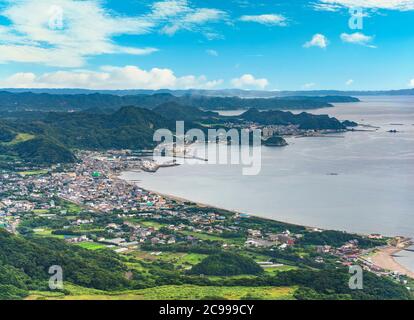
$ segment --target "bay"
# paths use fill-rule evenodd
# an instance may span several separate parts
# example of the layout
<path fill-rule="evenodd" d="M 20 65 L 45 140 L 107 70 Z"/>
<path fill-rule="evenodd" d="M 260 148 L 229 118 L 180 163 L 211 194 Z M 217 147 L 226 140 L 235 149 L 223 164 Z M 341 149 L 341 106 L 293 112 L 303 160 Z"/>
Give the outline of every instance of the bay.
<path fill-rule="evenodd" d="M 330 115 L 342 120 L 352 120 L 362 124 L 378 127 L 378 130 L 363 132 L 348 132 L 343 134 L 343 138 L 288 138 L 289 146 L 282 148 L 262 147 L 262 169 L 258 176 L 243 176 L 240 165 L 185 164 L 177 167 L 162 169 L 156 173 L 136 172 L 123 173 L 122 178 L 129 180 L 140 180 L 139 185 L 150 190 L 188 199 L 192 201 L 296 224 L 361 233 L 381 233 L 385 235 L 402 235 L 414 238 L 414 97 L 360 97 L 361 102 L 348 104 L 336 104 L 334 108 L 312 110 L 307 112 Z M 397 129 L 398 133 L 388 133 L 392 129 Z"/>

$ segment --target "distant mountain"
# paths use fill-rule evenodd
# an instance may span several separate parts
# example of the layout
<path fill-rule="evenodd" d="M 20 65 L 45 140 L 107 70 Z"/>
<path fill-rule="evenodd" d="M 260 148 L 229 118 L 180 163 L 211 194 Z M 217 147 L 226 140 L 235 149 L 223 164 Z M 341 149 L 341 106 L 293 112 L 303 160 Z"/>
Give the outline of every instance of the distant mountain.
<path fill-rule="evenodd" d="M 231 110 L 255 108 L 260 109 L 313 109 L 317 108 L 334 107 L 329 102 L 329 97 L 321 98 L 305 98 L 299 97 L 295 98 L 291 97 L 287 99 L 281 98 L 250 98 L 248 99 L 236 97 L 220 97 L 198 96 L 183 96 L 178 98 L 177 97 L 177 102 L 181 104 L 200 108 L 208 110 Z"/>
<path fill-rule="evenodd" d="M 65 145 L 71 148 L 90 149 L 140 149 L 149 148 L 154 146 L 153 137 L 155 130 L 162 128 L 173 128 L 175 123 L 167 120 L 158 114 L 152 111 L 140 108 L 132 107 L 124 107 L 112 114 L 94 114 L 82 112 L 76 113 L 50 113 L 44 121 L 39 124 L 44 130 L 43 133 L 47 136 L 52 136 Z"/>
<path fill-rule="evenodd" d="M 304 96 L 327 96 L 325 95 L 332 96 L 358 96 L 356 97 L 367 96 L 409 96 L 414 95 L 414 89 L 403 89 L 399 90 L 390 90 L 368 91 L 349 91 L 327 90 L 301 91 L 281 91 L 279 95 L 283 97 L 290 96 L 295 96 L 299 95 Z"/>
<path fill-rule="evenodd" d="M 251 109 L 240 116 L 243 120 L 259 123 L 263 125 L 298 125 L 300 129 L 307 130 L 341 130 L 346 129 L 346 126 L 339 121 L 338 119 L 330 117 L 327 115 L 315 115 L 303 112 L 299 114 L 294 114 L 290 112 L 276 111 L 265 111 L 261 112 L 256 109 Z"/>
<path fill-rule="evenodd" d="M 323 115 L 314 115 L 307 113 L 294 114 L 290 112 L 276 110 L 262 111 L 251 109 L 239 116 L 231 117 L 220 116 L 218 113 L 170 102 L 161 105 L 152 110 L 131 106 L 123 107 L 115 112 L 102 112 L 98 113 L 86 112 L 39 112 L 38 117 L 33 117 L 33 112 L 28 112 L 30 116 L 0 121 L 0 165 L 13 165 L 14 161 L 21 160 L 26 163 L 41 164 L 68 163 L 76 161 L 73 150 L 141 149 L 151 149 L 157 144 L 153 140 L 154 132 L 158 129 L 169 129 L 175 131 L 176 121 L 185 120 L 186 129 L 195 128 L 206 130 L 210 128 L 227 128 L 226 123 L 234 127 L 238 127 L 247 121 L 257 123 L 261 125 L 298 125 L 300 129 L 309 130 L 318 130 L 323 129 L 342 130 L 357 124 L 350 122 L 341 123 L 338 119 Z M 293 99 L 287 101 L 303 101 Z"/>
<path fill-rule="evenodd" d="M 43 93 L 33 93 L 29 92 L 19 93 L 13 93 L 2 91 L 0 94 L 0 111 L 75 111 L 88 110 L 96 108 L 103 110 L 106 109 L 118 109 L 124 106 L 130 105 L 139 106 L 147 108 L 152 108 L 169 100 L 173 101 L 175 97 L 169 94 L 122 96 L 95 93 L 91 94 L 69 94 L 63 95 Z"/>
<path fill-rule="evenodd" d="M 218 117 L 219 115 L 218 113 L 209 111 L 204 111 L 198 108 L 194 107 L 184 106 L 175 102 L 171 102 L 160 105 L 153 109 L 153 111 L 161 115 L 165 118 L 176 121 L 195 121 L 200 120 L 207 119 L 211 117 Z"/>
<path fill-rule="evenodd" d="M 175 96 L 170 93 L 164 93 L 132 95 L 116 95 L 96 93 L 88 94 L 57 94 L 25 92 L 19 93 L 15 93 L 0 91 L 0 113 L 5 112 L 32 111 L 81 111 L 88 110 L 95 113 L 100 111 L 109 110 L 115 110 L 128 105 L 144 108 L 153 109 L 157 107 L 168 103 L 200 108 L 208 110 L 243 109 L 255 108 L 262 109 L 312 109 L 317 108 L 332 107 L 332 102 L 354 102 L 359 101 L 357 98 L 337 96 L 322 96 L 312 97 L 298 96 L 266 98 L 257 98 L 223 97 L 192 95 Z"/>
<path fill-rule="evenodd" d="M 76 161 L 72 151 L 76 149 L 98 150 L 117 149 L 142 149 L 154 147 L 153 134 L 158 128 L 174 128 L 175 123 L 150 110 L 133 107 L 124 107 L 113 114 L 96 114 L 83 112 L 65 113 L 52 112 L 44 114 L 42 119 L 19 121 L 5 121 L 0 123 L 0 153 L 9 156 L 16 156 L 25 161 L 37 164 L 64 163 Z"/>
<path fill-rule="evenodd" d="M 320 90 L 298 91 L 271 91 L 249 90 L 232 89 L 210 90 L 193 89 L 185 90 L 171 90 L 167 89 L 155 90 L 99 90 L 77 89 L 28 89 L 1 89 L 4 91 L 15 93 L 22 93 L 26 92 L 39 93 L 44 93 L 58 95 L 75 95 L 82 94 L 86 95 L 99 93 L 100 94 L 106 94 L 122 96 L 135 95 L 144 95 L 165 94 L 167 93 L 176 96 L 184 96 L 188 95 L 224 97 L 261 98 L 296 96 L 325 96 L 329 95 L 344 96 L 360 96 L 395 95 L 414 95 L 414 89 L 386 90 L 375 90 L 371 91 L 357 90 L 348 91 L 334 90 Z"/>

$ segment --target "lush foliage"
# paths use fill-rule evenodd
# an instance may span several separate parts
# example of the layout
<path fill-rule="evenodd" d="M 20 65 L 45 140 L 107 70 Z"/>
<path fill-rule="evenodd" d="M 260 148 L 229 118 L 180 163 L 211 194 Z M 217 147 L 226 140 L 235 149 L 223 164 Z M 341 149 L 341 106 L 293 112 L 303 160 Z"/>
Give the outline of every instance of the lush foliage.
<path fill-rule="evenodd" d="M 17 153 L 20 158 L 29 160 L 27 161 L 35 164 L 56 163 L 69 163 L 75 161 L 75 157 L 71 151 L 67 148 L 59 143 L 45 137 L 40 137 L 35 139 L 29 140 L 18 144 L 12 149 Z"/>
<path fill-rule="evenodd" d="M 209 256 L 202 261 L 191 269 L 191 274 L 215 275 L 216 276 L 225 276 L 242 275 L 247 274 L 256 275 L 262 273 L 263 269 L 252 259 L 248 257 L 243 256 L 232 253 L 223 252 Z"/>
<path fill-rule="evenodd" d="M 188 95 L 176 96 L 169 93 L 127 95 L 96 94 L 38 94 L 29 92 L 19 93 L 13 93 L 4 91 L 0 93 L 0 103 L 4 111 L 40 110 L 47 111 L 54 111 L 85 110 L 98 108 L 101 109 L 116 109 L 128 105 L 152 109 L 165 103 L 175 103 L 188 106 L 212 110 L 227 109 L 246 109 L 254 107 L 261 109 L 307 109 L 327 107 L 332 107 L 330 103 L 341 102 L 355 102 L 360 100 L 355 98 L 344 96 L 334 96 L 312 97 L 300 96 L 265 98 L 258 98 L 244 99 L 237 97 L 220 97 L 197 95 Z"/>
<path fill-rule="evenodd" d="M 272 136 L 264 141 L 264 145 L 267 146 L 271 147 L 275 146 L 279 147 L 280 146 L 286 146 L 287 144 L 286 140 L 282 137 L 278 136 Z"/>
<path fill-rule="evenodd" d="M 124 275 L 125 269 L 124 265 L 119 261 L 115 254 L 109 251 L 94 251 L 86 250 L 76 246 L 71 246 L 60 240 L 49 238 L 35 238 L 27 239 L 11 235 L 4 231 L 0 230 L 0 284 L 4 286 L 8 286 L 6 291 L 10 297 L 24 293 L 20 290 L 45 290 L 50 276 L 48 273 L 49 268 L 54 265 L 58 265 L 62 267 L 65 281 L 80 285 L 86 287 L 107 290 L 114 290 L 124 288 L 126 283 Z"/>
<path fill-rule="evenodd" d="M 339 130 L 347 128 L 336 118 L 332 118 L 327 115 L 315 115 L 304 112 L 298 114 L 294 114 L 290 112 L 276 111 L 278 110 L 260 112 L 259 110 L 255 109 L 251 109 L 245 113 L 241 116 L 244 120 L 251 121 L 266 125 L 298 125 L 300 129 L 307 130 L 320 130 L 322 129 Z"/>
<path fill-rule="evenodd" d="M 344 232 L 329 230 L 319 232 L 311 232 L 305 233 L 303 238 L 299 241 L 303 244 L 322 245 L 328 245 L 336 247 L 339 247 L 351 240 L 357 240 L 360 247 L 365 248 L 375 247 L 376 246 L 386 244 L 385 240 L 368 239 L 355 234 L 351 234 Z"/>
<path fill-rule="evenodd" d="M 153 135 L 155 130 L 159 128 L 172 128 L 172 123 L 152 111 L 133 107 L 124 107 L 112 114 L 82 112 L 76 113 L 47 113 L 42 119 L 30 120 L 23 122 L 10 121 L 6 124 L 17 132 L 24 132 L 35 138 L 17 143 L 8 147 L 4 146 L 4 153 L 16 155 L 28 162 L 38 164 L 65 163 L 74 162 L 75 158 L 72 152 L 73 149 L 93 149 L 97 150 L 116 149 L 141 149 L 154 147 Z M 4 139 L 8 139 L 7 131 L 3 130 Z"/>

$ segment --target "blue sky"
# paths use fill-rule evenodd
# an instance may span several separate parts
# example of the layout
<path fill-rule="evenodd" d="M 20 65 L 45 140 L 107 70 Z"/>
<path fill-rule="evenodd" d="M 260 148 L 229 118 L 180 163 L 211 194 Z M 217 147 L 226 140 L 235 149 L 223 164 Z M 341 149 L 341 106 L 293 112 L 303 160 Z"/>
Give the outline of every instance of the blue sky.
<path fill-rule="evenodd" d="M 155 89 L 166 88 L 177 89 L 200 88 L 210 89 L 231 88 L 276 90 L 331 89 L 354 90 L 395 89 L 414 87 L 414 0 L 287 0 L 283 1 L 237 0 L 158 0 L 124 0 L 120 1 L 78 0 L 0 0 L 0 87 L 38 87 L 108 89 Z M 359 8 L 363 23 L 362 29 L 350 29 L 350 8 Z"/>

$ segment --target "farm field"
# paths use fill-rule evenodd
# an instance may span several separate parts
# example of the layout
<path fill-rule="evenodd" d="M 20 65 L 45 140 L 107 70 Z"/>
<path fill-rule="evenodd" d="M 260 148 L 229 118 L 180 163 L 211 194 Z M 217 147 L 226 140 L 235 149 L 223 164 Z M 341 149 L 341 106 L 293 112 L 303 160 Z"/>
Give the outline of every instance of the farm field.
<path fill-rule="evenodd" d="M 164 286 L 140 290 L 110 293 L 74 286 L 68 286 L 64 288 L 71 293 L 65 296 L 63 294 L 46 292 L 46 293 L 38 292 L 34 292 L 26 299 L 31 300 L 96 300 L 191 300 L 216 299 L 227 299 L 231 300 L 250 299 L 277 300 L 291 300 L 295 298 L 293 297 L 296 287 L 233 287 L 205 286 L 184 285 L 182 286 Z"/>

